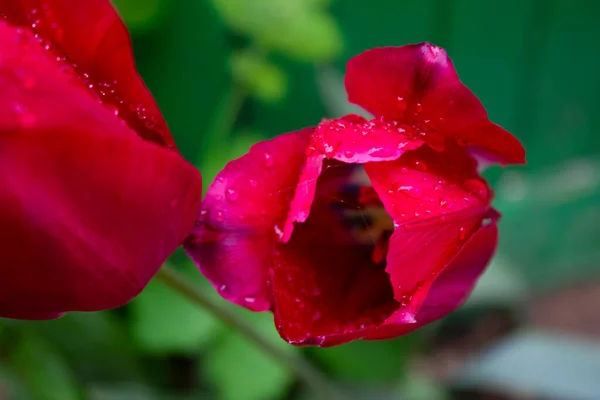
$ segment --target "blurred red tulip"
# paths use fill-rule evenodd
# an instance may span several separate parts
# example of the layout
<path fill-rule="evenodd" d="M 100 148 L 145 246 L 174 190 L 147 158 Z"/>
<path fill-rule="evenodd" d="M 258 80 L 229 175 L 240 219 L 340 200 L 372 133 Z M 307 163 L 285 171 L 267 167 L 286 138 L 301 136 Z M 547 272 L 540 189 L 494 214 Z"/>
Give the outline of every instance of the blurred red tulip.
<path fill-rule="evenodd" d="M 201 179 L 197 170 L 179 155 L 167 126 L 153 98 L 136 71 L 128 32 L 108 0 L 3 0 L 0 4 L 0 262 L 0 317 L 31 319 L 53 318 L 66 311 L 92 311 L 118 307 L 136 296 L 191 230 L 198 212 L 201 194 Z"/>

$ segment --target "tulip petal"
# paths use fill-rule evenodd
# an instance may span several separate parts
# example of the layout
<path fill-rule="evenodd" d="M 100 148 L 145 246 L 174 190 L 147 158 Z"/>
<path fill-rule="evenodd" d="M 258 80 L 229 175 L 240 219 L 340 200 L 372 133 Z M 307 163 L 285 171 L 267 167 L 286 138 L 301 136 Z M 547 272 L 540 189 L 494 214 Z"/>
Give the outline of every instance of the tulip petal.
<path fill-rule="evenodd" d="M 270 265 L 270 252 L 280 235 L 306 159 L 306 149 L 314 129 L 310 128 L 280 136 L 254 145 L 247 154 L 229 163 L 218 175 L 209 188 L 202 203 L 201 217 L 192 235 L 184 245 L 189 256 L 194 260 L 201 271 L 212 283 L 222 296 L 235 303 L 257 311 L 269 309 L 271 296 L 268 287 L 268 269 Z"/>
<path fill-rule="evenodd" d="M 98 97 L 103 103 L 109 105 L 135 131 L 143 138 L 168 147 L 174 147 L 174 142 L 167 126 L 151 94 L 136 71 L 130 38 L 125 26 L 108 0 L 87 0 L 83 1 L 63 0 L 3 0 L 0 4 L 0 21 L 4 18 L 10 24 L 36 33 L 43 42 L 56 57 L 71 65 L 84 82 Z"/>
<path fill-rule="evenodd" d="M 438 134 L 465 142 L 467 144 L 484 148 L 497 155 L 505 163 L 524 163 L 524 150 L 519 141 L 507 131 L 490 122 L 487 113 L 479 100 L 459 79 L 452 62 L 443 49 L 427 43 L 396 47 L 387 47 L 371 49 L 349 60 L 345 80 L 349 101 L 358 105 L 377 116 L 412 125 L 419 131 Z"/>
<path fill-rule="evenodd" d="M 419 139 L 402 127 L 390 122 L 375 120 L 369 121 L 357 115 L 349 115 L 342 118 L 323 121 L 317 128 L 312 144 L 315 150 L 328 157 L 347 163 L 361 163 L 381 161 L 390 161 L 399 158 L 404 152 L 418 148 L 423 144 L 423 140 Z"/>
<path fill-rule="evenodd" d="M 199 209 L 201 181 L 197 170 L 173 151 L 141 138 L 95 98 L 76 75 L 69 72 L 70 66 L 57 63 L 55 55 L 46 49 L 29 31 L 9 26 L 0 20 L 0 86 L 4 92 L 0 99 L 0 195 L 0 244 L 1 264 L 0 316 L 28 318 L 69 311 L 92 311 L 120 306 L 138 294 L 166 259 L 190 232 Z"/>
<path fill-rule="evenodd" d="M 337 210 L 337 205 L 347 205 L 338 193 L 340 183 L 348 181 L 357 166 L 334 164 L 333 168 L 326 166 L 319 178 L 309 216 L 305 222 L 296 226 L 289 242 L 277 244 L 272 254 L 271 284 L 273 293 L 273 310 L 277 329 L 285 340 L 296 345 L 316 345 L 324 347 L 340 344 L 363 337 L 386 319 L 397 307 L 389 280 L 383 264 L 376 265 L 372 259 L 372 243 L 357 243 L 345 225 L 346 217 L 343 210 Z"/>
<path fill-rule="evenodd" d="M 283 229 L 280 242 L 289 242 L 295 223 L 303 223 L 308 218 L 313 201 L 318 180 L 323 168 L 323 163 L 326 159 L 329 167 L 335 167 L 330 160 L 335 160 L 345 163 L 359 163 L 395 160 L 407 151 L 416 149 L 422 145 L 424 141 L 413 136 L 405 134 L 405 129 L 383 121 L 366 121 L 363 117 L 356 115 L 348 115 L 343 118 L 323 121 L 316 129 L 307 151 L 308 156 L 301 174 L 298 186 L 294 194 L 289 213 Z"/>
<path fill-rule="evenodd" d="M 365 169 L 385 208 L 394 220 L 395 228 L 389 241 L 386 270 L 389 274 L 396 301 L 400 302 L 402 314 L 397 314 L 407 323 L 412 322 L 426 298 L 433 282 L 466 241 L 476 232 L 489 208 L 492 194 L 486 183 L 477 174 L 475 160 L 469 156 L 466 149 L 449 143 L 443 152 L 437 152 L 427 147 L 408 153 L 397 161 L 366 164 Z"/>
<path fill-rule="evenodd" d="M 371 340 L 379 340 L 401 336 L 437 320 L 460 307 L 470 294 L 479 278 L 489 263 L 496 249 L 498 238 L 498 230 L 496 222 L 489 225 L 480 227 L 469 239 L 457 254 L 444 269 L 432 284 L 427 297 L 416 316 L 414 323 L 408 324 L 398 321 L 401 311 L 391 317 L 380 327 L 364 339 Z"/>

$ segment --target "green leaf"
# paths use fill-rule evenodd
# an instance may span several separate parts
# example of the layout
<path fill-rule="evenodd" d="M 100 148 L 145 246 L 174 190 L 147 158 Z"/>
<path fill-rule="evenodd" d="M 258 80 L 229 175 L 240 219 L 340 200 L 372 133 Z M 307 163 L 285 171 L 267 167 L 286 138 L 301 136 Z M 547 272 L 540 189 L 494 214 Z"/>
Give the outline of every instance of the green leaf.
<path fill-rule="evenodd" d="M 186 353 L 196 353 L 212 341 L 221 329 L 221 325 L 212 315 L 170 288 L 157 281 L 152 281 L 138 298 L 131 303 L 132 315 L 132 328 L 137 344 L 143 351 L 156 354 L 166 354 L 175 352 Z M 195 267 L 188 263 L 185 270 L 190 280 L 200 286 L 204 286 L 205 290 L 212 291 Z"/>
<path fill-rule="evenodd" d="M 322 61 L 331 60 L 340 53 L 342 40 L 340 32 L 335 21 L 323 8 L 328 5 L 324 1 L 288 0 L 255 0 L 251 2 L 244 0 L 213 0 L 214 5 L 225 21 L 232 29 L 247 35 L 259 44 L 261 48 L 268 50 L 277 50 L 291 57 L 306 61 Z"/>
<path fill-rule="evenodd" d="M 15 321 L 15 325 L 21 327 L 26 331 L 36 333 L 55 348 L 70 364 L 80 380 L 103 379 L 134 379 L 140 376 L 140 367 L 134 351 L 134 345 L 127 331 L 122 324 L 122 321 L 110 312 L 97 312 L 95 313 L 70 313 L 59 319 L 48 321 Z"/>
<path fill-rule="evenodd" d="M 214 143 L 209 156 L 204 158 L 200 166 L 204 183 L 204 190 L 206 190 L 219 172 L 223 169 L 228 162 L 232 160 L 240 157 L 248 152 L 250 147 L 257 142 L 264 139 L 264 136 L 257 132 L 245 131 L 236 133 L 233 139 L 229 139 L 226 143 L 224 140 L 218 143 Z"/>
<path fill-rule="evenodd" d="M 358 114 L 368 119 L 373 117 L 360 107 L 349 102 L 344 83 L 344 74 L 333 67 L 329 66 L 323 66 L 317 72 L 317 80 L 319 87 L 321 97 L 327 109 L 328 116 L 333 118 L 342 116 L 348 114 Z"/>
<path fill-rule="evenodd" d="M 242 335 L 235 332 L 231 332 L 222 337 L 221 341 L 213 346 L 210 351 L 202 360 L 207 379 L 218 390 L 220 400 L 268 400 L 281 398 L 293 381 L 293 377 L 288 369 L 257 348 Z M 254 323 L 254 327 L 258 329 L 277 345 L 286 350 L 292 352 L 297 350 L 281 339 L 275 330 L 271 314 L 254 314 L 250 316 Z"/>
<path fill-rule="evenodd" d="M 597 239 L 600 235 L 600 208 L 600 159 L 582 158 L 536 172 L 506 171 L 496 186 L 497 200 L 494 205 L 504 214 L 499 224 L 501 236 L 498 254 L 506 264 L 524 276 L 529 284 L 537 288 L 558 285 L 566 282 L 598 275 L 598 260 L 600 260 L 600 250 Z"/>
<path fill-rule="evenodd" d="M 259 43 L 268 48 L 272 48 L 278 50 L 287 55 L 302 61 L 319 61 L 317 62 L 329 61 L 338 56 L 342 48 L 343 41 L 335 20 L 329 15 L 323 12 L 311 12 L 313 11 L 298 15 L 286 22 L 285 26 L 282 26 L 282 31 L 270 30 L 268 34 L 258 39 Z"/>
<path fill-rule="evenodd" d="M 41 338 L 28 332 L 23 333 L 16 346 L 12 350 L 10 356 L 10 366 L 16 376 L 30 395 L 37 400 L 80 400 L 80 394 L 76 383 L 66 362 L 56 353 L 52 347 Z"/>
<path fill-rule="evenodd" d="M 230 66 L 233 77 L 255 97 L 260 100 L 269 103 L 275 102 L 281 99 L 286 93 L 287 85 L 285 73 L 277 66 L 268 62 L 264 57 L 249 51 L 238 51 L 233 54 L 230 59 Z"/>
<path fill-rule="evenodd" d="M 310 349 L 311 354 L 323 364 L 330 374 L 339 379 L 355 383 L 372 383 L 398 380 L 402 376 L 409 358 L 418 348 L 419 338 L 418 334 L 413 334 L 398 339 L 385 341 L 358 341 L 336 347 L 321 349 Z"/>
<path fill-rule="evenodd" d="M 141 33 L 154 28 L 160 23 L 162 18 L 166 15 L 167 8 L 170 6 L 171 2 L 166 0 L 111 0 L 129 29 L 134 34 Z"/>

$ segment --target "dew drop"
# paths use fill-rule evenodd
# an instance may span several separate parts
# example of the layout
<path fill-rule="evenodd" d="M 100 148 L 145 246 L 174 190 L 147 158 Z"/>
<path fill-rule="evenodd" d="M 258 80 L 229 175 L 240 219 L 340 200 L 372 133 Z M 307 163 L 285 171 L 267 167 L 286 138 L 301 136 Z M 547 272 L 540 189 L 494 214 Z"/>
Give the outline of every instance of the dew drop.
<path fill-rule="evenodd" d="M 215 220 L 218 222 L 223 222 L 225 218 L 223 211 L 220 211 L 220 210 L 216 212 L 215 216 Z"/>
<path fill-rule="evenodd" d="M 402 112 L 406 110 L 407 108 L 407 101 L 402 97 L 397 97 L 397 104 L 398 110 Z"/>
<path fill-rule="evenodd" d="M 488 196 L 488 192 L 487 185 L 482 180 L 478 179 L 467 179 L 463 185 L 463 189 L 472 195 L 484 201 Z"/>
<path fill-rule="evenodd" d="M 350 150 L 346 150 L 344 153 L 344 155 L 346 158 L 350 158 L 354 157 L 355 153 L 355 152 Z"/>
<path fill-rule="evenodd" d="M 247 303 L 251 304 L 255 302 L 256 301 L 255 297 L 247 296 L 249 297 L 245 297 L 244 300 Z"/>
<path fill-rule="evenodd" d="M 270 168 L 274 165 L 274 161 L 271 155 L 272 154 L 266 153 L 264 155 L 264 161 L 265 167 Z"/>
<path fill-rule="evenodd" d="M 482 220 L 481 225 L 482 227 L 486 227 L 492 224 L 493 220 L 492 218 L 487 217 Z"/>
<path fill-rule="evenodd" d="M 249 181 L 249 185 L 252 187 L 256 187 L 257 185 L 257 181 L 253 179 L 250 179 Z"/>
<path fill-rule="evenodd" d="M 228 188 L 225 195 L 228 200 L 232 202 L 234 202 L 238 200 L 239 198 L 239 192 L 236 190 L 232 188 Z"/>
<path fill-rule="evenodd" d="M 466 235 L 466 231 L 464 227 L 460 227 L 459 232 L 459 240 L 461 240 L 461 241 L 465 239 Z"/>
<path fill-rule="evenodd" d="M 414 168 L 419 171 L 423 172 L 427 172 L 428 170 L 428 168 L 425 162 L 418 160 L 414 162 Z"/>
<path fill-rule="evenodd" d="M 197 222 L 197 223 L 201 224 L 202 223 L 207 220 L 206 219 L 208 214 L 208 212 L 206 209 L 202 209 L 200 212 Z"/>
<path fill-rule="evenodd" d="M 395 191 L 401 193 L 406 196 L 411 198 L 418 199 L 421 197 L 422 191 L 420 187 L 411 185 L 401 185 L 397 187 L 396 187 Z"/>
<path fill-rule="evenodd" d="M 283 238 L 284 234 L 283 230 L 277 225 L 274 225 L 274 230 L 278 238 L 281 239 Z"/>

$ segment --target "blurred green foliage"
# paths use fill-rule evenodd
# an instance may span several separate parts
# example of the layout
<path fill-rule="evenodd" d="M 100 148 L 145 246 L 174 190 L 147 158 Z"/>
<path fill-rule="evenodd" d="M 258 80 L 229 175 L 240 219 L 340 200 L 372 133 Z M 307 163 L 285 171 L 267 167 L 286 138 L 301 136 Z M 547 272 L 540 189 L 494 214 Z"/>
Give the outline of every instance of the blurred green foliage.
<path fill-rule="evenodd" d="M 484 2 L 473 0 L 376 1 L 350 0 L 113 0 L 132 33 L 138 67 L 167 119 L 183 155 L 202 169 L 205 188 L 226 162 L 244 153 L 254 142 L 319 122 L 321 118 L 356 111 L 346 101 L 342 82 L 345 61 L 369 47 L 431 41 L 446 48 L 465 83 L 481 98 L 493 120 L 511 130 L 526 145 L 529 165 L 504 171 L 498 167 L 485 172 L 497 189 L 497 206 L 503 214 L 498 269 L 510 270 L 508 285 L 532 291 L 550 288 L 569 281 L 597 276 L 600 257 L 600 134 L 600 50 L 597 40 L 600 28 L 596 21 L 600 6 L 595 0 L 512 0 Z M 71 314 L 59 320 L 37 323 L 0 320 L 0 400 L 5 385 L 17 400 L 120 400 L 211 399 L 234 400 L 276 400 L 304 393 L 288 370 L 258 351 L 252 344 L 159 283 L 153 281 L 139 298 L 119 311 L 90 314 Z M 338 381 L 354 386 L 412 389 L 407 398 L 434 400 L 440 395 L 428 380 L 408 375 L 411 357 L 422 349 L 431 330 L 426 329 L 404 338 L 385 342 L 359 342 L 332 349 L 311 349 L 303 353 Z M 298 352 L 278 339 L 269 314 L 245 315 L 283 349 Z M 184 257 L 174 257 L 173 263 L 207 291 L 213 290 Z M 501 279 L 492 278 L 489 287 L 500 284 Z"/>

